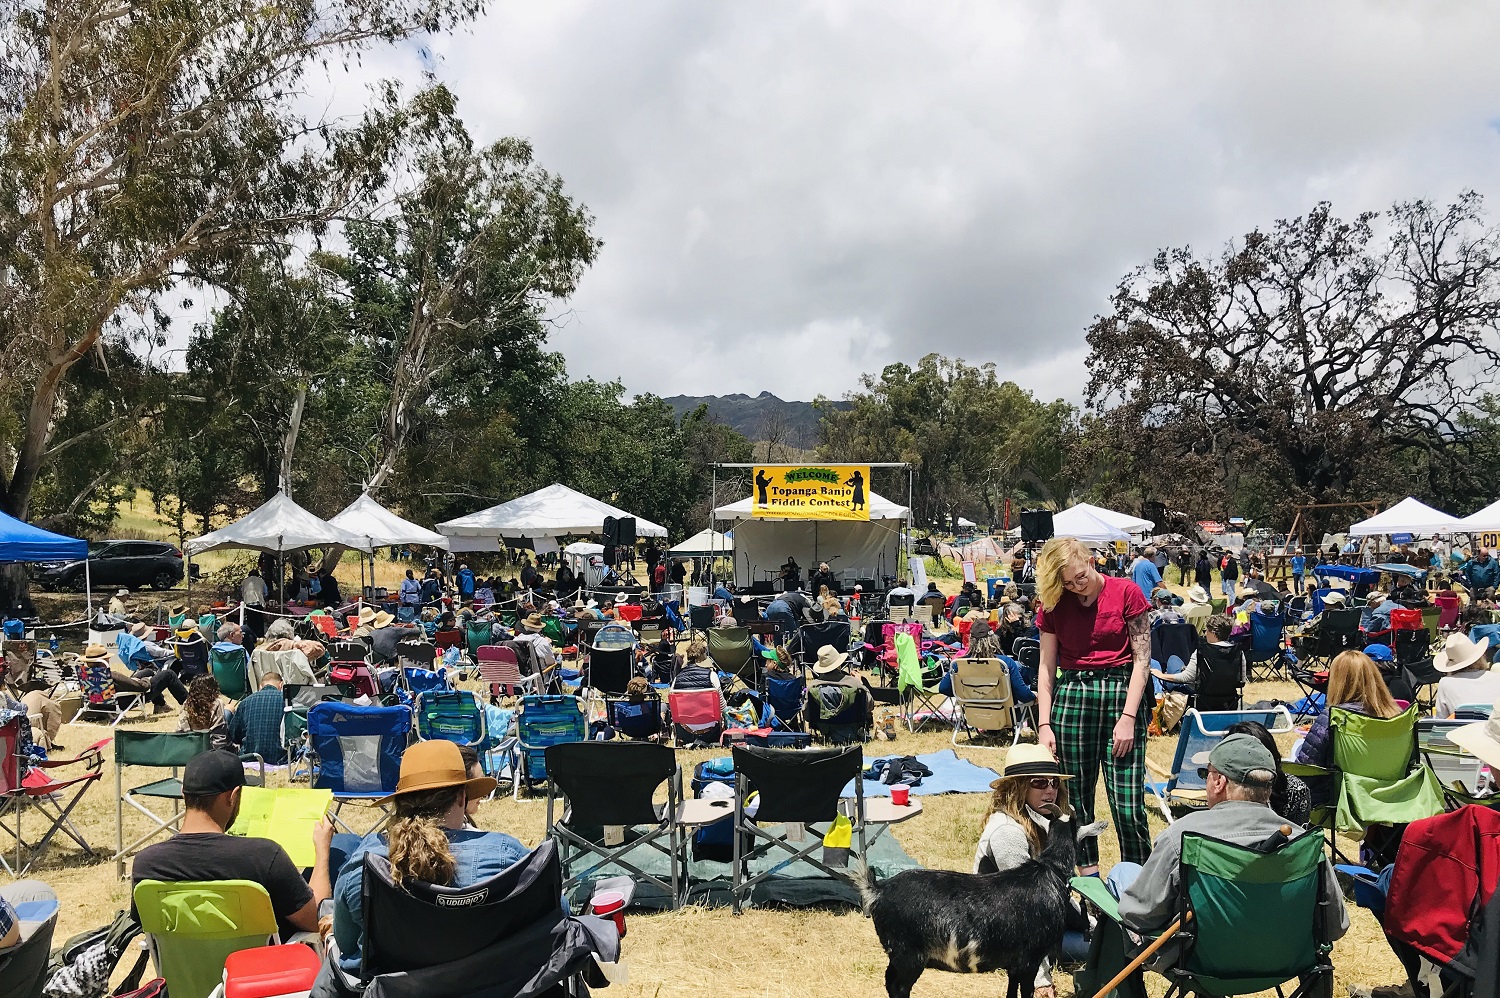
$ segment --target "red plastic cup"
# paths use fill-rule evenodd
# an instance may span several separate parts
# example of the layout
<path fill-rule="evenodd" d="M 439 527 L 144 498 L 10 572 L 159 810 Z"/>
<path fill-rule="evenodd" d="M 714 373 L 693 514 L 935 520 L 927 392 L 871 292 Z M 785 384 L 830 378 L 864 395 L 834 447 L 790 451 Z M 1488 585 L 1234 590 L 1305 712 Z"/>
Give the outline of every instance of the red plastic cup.
<path fill-rule="evenodd" d="M 897 806 L 907 806 L 909 803 L 909 787 L 902 785 L 898 785 L 891 788 L 891 793 L 892 803 Z"/>
<path fill-rule="evenodd" d="M 616 925 L 619 935 L 623 938 L 626 933 L 624 916 L 625 898 L 620 892 L 612 891 L 601 891 L 591 898 L 591 910 L 594 915 L 602 917 L 610 917 Z"/>

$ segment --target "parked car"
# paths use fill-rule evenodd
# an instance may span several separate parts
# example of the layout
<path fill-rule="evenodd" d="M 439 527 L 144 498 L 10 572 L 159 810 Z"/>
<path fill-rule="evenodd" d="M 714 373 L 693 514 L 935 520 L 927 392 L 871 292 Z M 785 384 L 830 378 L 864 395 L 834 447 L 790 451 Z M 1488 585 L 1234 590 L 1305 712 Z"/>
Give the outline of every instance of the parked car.
<path fill-rule="evenodd" d="M 172 589 L 184 579 L 184 558 L 181 551 L 169 542 L 142 540 L 107 540 L 88 544 L 88 578 L 95 590 L 121 588 L 134 589 L 149 586 L 158 590 Z M 85 586 L 85 562 L 81 560 L 39 563 L 32 568 L 32 578 L 45 589 L 83 590 Z"/>

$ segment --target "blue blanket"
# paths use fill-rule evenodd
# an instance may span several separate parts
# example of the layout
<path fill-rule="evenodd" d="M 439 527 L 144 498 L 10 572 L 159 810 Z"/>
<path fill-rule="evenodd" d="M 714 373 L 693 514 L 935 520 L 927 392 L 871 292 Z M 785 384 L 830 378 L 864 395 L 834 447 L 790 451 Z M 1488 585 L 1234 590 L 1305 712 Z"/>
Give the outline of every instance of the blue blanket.
<path fill-rule="evenodd" d="M 990 793 L 990 784 L 999 776 L 996 772 L 960 758 L 950 749 L 915 757 L 932 771 L 932 776 L 923 778 L 921 784 L 909 790 L 914 795 L 932 795 L 950 793 Z M 863 780 L 863 792 L 865 796 L 889 796 L 891 787 L 871 780 Z M 842 796 L 854 797 L 855 789 L 852 780 L 844 789 Z M 875 759 L 866 759 L 866 770 L 873 763 Z"/>

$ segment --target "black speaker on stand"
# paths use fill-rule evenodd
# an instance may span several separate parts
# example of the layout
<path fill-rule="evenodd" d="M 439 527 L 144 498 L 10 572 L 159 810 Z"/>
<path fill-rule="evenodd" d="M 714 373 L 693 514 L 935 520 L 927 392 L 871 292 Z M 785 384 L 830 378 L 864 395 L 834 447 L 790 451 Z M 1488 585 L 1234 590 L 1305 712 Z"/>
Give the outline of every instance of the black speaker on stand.
<path fill-rule="evenodd" d="M 1025 510 L 1020 513 L 1021 540 L 1027 544 L 1043 542 L 1052 538 L 1054 534 L 1053 515 L 1050 510 Z"/>

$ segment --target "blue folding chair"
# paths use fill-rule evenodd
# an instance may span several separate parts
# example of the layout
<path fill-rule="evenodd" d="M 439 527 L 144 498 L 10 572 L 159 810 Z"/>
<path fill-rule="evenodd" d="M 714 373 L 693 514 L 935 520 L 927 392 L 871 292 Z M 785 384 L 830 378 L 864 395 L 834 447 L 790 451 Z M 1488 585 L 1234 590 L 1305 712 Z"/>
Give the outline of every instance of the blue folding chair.
<path fill-rule="evenodd" d="M 627 699 L 610 699 L 605 701 L 608 724 L 626 737 L 633 740 L 645 740 L 661 734 L 665 731 L 662 702 L 654 693 L 640 702 L 632 702 Z"/>
<path fill-rule="evenodd" d="M 485 713 L 475 694 L 467 690 L 443 690 L 418 693 L 415 708 L 417 735 L 422 740 L 447 740 L 459 745 L 471 747 L 478 751 L 487 741 Z"/>
<path fill-rule="evenodd" d="M 1162 771 L 1148 759 L 1146 789 L 1156 799 L 1168 824 L 1174 822 L 1173 805 L 1186 809 L 1200 809 L 1206 806 L 1206 779 L 1198 771 L 1207 766 L 1209 753 L 1225 736 L 1229 727 L 1241 721 L 1257 721 L 1274 734 L 1287 733 L 1293 730 L 1292 718 L 1285 705 L 1270 709 L 1205 712 L 1190 709 L 1183 716 L 1179 731 L 1179 739 L 1170 773 Z M 1152 780 L 1153 775 L 1161 778 L 1157 781 Z"/>
<path fill-rule="evenodd" d="M 528 790 L 547 779 L 544 754 L 547 746 L 561 743 L 587 740 L 587 719 L 579 697 L 560 695 L 527 695 L 520 698 L 520 711 L 517 717 L 516 759 L 513 763 L 513 796 L 519 800 L 521 784 L 526 784 Z"/>
<path fill-rule="evenodd" d="M 418 668 L 407 667 L 402 670 L 403 679 L 406 687 L 414 696 L 419 697 L 423 694 L 450 690 L 446 670 L 439 670 L 435 671 Z"/>
<path fill-rule="evenodd" d="M 1295 660 L 1289 663 L 1284 639 L 1285 613 L 1270 614 L 1257 611 L 1250 614 L 1251 642 L 1246 658 L 1251 674 L 1251 681 L 1271 681 L 1277 679 L 1284 666 L 1295 664 Z"/>
<path fill-rule="evenodd" d="M 802 677 L 779 678 L 768 673 L 766 677 L 766 701 L 774 712 L 773 725 L 778 724 L 786 730 L 800 730 L 800 721 L 807 699 L 806 680 Z"/>
<path fill-rule="evenodd" d="M 399 779 L 400 763 L 412 731 L 412 711 L 404 706 L 371 706 L 325 701 L 315 705 L 308 712 L 307 731 L 312 769 L 311 788 L 333 790 L 335 803 L 333 821 L 349 832 L 356 831 L 339 817 L 343 804 L 351 802 L 369 804 L 393 793 Z M 373 830 L 383 827 L 389 815 L 383 814 Z"/>

